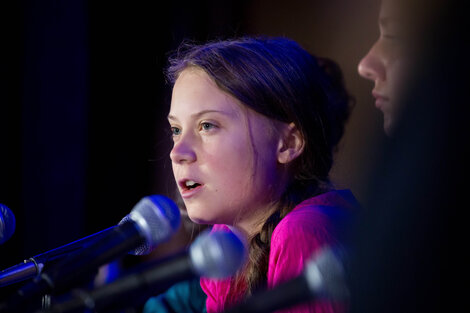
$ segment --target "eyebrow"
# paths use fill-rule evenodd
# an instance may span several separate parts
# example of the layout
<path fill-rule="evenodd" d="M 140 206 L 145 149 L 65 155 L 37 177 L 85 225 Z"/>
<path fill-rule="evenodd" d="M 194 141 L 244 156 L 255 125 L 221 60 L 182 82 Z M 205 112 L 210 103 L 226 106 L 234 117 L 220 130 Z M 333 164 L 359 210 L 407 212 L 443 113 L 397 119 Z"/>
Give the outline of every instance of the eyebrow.
<path fill-rule="evenodd" d="M 196 118 L 208 113 L 216 113 L 231 117 L 231 116 L 235 115 L 231 112 L 226 112 L 226 111 L 207 109 L 209 110 L 203 110 L 195 113 L 191 115 L 191 117 Z M 166 117 L 170 120 L 178 120 L 176 117 L 170 114 Z"/>
<path fill-rule="evenodd" d="M 383 17 L 379 18 L 379 26 L 385 28 L 389 25 L 391 24 L 398 23 L 402 21 L 400 18 L 392 17 Z"/>

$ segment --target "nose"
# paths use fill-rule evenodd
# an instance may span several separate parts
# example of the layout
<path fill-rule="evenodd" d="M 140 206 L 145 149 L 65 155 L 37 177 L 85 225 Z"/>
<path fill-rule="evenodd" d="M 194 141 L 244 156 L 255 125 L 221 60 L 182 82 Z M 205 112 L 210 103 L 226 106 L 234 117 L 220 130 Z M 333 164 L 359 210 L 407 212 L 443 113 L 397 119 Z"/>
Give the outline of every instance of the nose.
<path fill-rule="evenodd" d="M 170 153 L 170 158 L 173 163 L 181 164 L 184 163 L 191 163 L 197 160 L 196 155 L 194 148 L 193 140 L 190 134 L 185 134 L 187 135 L 182 135 L 175 141 L 172 149 Z"/>
<path fill-rule="evenodd" d="M 370 80 L 374 81 L 378 80 L 385 81 L 385 67 L 383 62 L 380 57 L 378 50 L 377 44 L 376 42 L 358 64 L 358 73 L 363 77 Z"/>

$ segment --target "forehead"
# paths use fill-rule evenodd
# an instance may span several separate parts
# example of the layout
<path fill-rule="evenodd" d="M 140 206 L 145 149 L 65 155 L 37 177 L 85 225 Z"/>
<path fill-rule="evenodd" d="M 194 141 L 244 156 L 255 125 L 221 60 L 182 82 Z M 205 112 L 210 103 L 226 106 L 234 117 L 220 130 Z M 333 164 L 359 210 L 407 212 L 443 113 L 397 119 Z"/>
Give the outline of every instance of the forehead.
<path fill-rule="evenodd" d="M 243 106 L 237 99 L 220 89 L 214 81 L 209 76 L 206 72 L 199 68 L 191 67 L 182 71 L 178 77 L 173 88 L 170 111 L 170 115 L 190 113 L 212 110 L 222 110 L 228 113 L 235 114 L 240 114 Z"/>
<path fill-rule="evenodd" d="M 379 15 L 379 20 L 389 20 L 398 21 L 401 23 L 408 23 L 412 21 L 422 15 L 423 15 L 423 11 L 427 11 L 426 2 L 419 0 L 382 0 L 381 3 Z"/>
<path fill-rule="evenodd" d="M 178 121 L 184 123 L 184 121 L 193 121 L 206 116 L 206 114 L 215 114 L 219 117 L 224 117 L 226 122 L 230 125 L 243 125 L 257 129 L 264 129 L 258 133 L 267 135 L 274 125 L 275 121 L 253 110 L 231 95 L 221 90 L 204 70 L 197 68 L 187 68 L 179 76 L 174 85 L 169 115 L 167 119 Z"/>
<path fill-rule="evenodd" d="M 401 20 L 405 17 L 404 16 L 403 4 L 401 4 L 401 0 L 382 0 L 379 15 L 379 23 L 381 26 L 385 26 L 391 22 L 398 21 L 396 20 Z"/>

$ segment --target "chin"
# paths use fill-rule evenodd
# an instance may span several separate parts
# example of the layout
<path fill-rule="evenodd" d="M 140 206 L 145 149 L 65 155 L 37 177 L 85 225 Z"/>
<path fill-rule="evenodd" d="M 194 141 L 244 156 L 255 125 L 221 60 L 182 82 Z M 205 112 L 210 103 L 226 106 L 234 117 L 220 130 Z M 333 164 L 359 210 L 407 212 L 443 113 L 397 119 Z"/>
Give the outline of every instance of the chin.
<path fill-rule="evenodd" d="M 192 222 L 193 222 L 197 224 L 207 224 L 206 220 L 199 217 L 198 215 L 192 214 L 188 212 L 188 216 Z"/>
<path fill-rule="evenodd" d="M 388 136 L 392 136 L 394 127 L 393 128 L 394 124 L 391 119 L 390 116 L 384 115 L 384 126 L 383 126 L 385 134 Z"/>
<path fill-rule="evenodd" d="M 194 210 L 192 211 L 188 209 L 188 216 L 192 222 L 196 223 L 197 224 L 215 224 L 214 222 L 210 221 L 207 217 L 202 214 L 200 214 L 201 212 L 194 211 Z"/>

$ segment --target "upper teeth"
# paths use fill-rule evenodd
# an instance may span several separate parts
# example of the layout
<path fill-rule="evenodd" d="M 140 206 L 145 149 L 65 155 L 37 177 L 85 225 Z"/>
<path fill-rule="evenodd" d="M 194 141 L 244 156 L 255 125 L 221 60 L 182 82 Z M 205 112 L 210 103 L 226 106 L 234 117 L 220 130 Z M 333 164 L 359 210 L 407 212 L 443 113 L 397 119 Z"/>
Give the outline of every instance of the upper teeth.
<path fill-rule="evenodd" d="M 189 180 L 185 182 L 185 185 L 188 187 L 192 186 L 196 184 L 197 183 L 191 180 Z"/>

